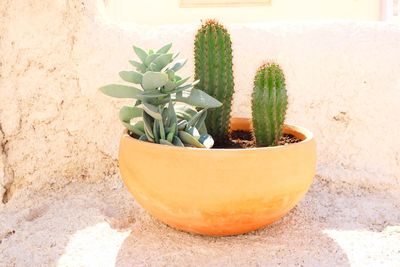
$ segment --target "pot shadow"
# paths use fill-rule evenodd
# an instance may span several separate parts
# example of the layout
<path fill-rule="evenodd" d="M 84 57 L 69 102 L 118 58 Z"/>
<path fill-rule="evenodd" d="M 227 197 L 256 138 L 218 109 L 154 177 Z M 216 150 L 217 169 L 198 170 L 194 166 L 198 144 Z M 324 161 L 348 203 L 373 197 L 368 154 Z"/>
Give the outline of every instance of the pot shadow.
<path fill-rule="evenodd" d="M 400 216 L 390 212 L 383 213 L 387 210 L 394 210 L 400 206 L 400 199 L 384 192 L 378 192 L 366 189 L 353 187 L 349 185 L 335 185 L 318 176 L 308 194 L 290 213 L 279 221 L 263 229 L 239 236 L 223 237 L 208 237 L 189 234 L 172 229 L 145 213 L 137 219 L 130 234 L 124 241 L 119 251 L 116 261 L 116 266 L 263 266 L 349 266 L 360 260 L 353 255 L 360 252 L 358 244 L 349 247 L 343 243 L 343 238 L 351 238 L 354 234 L 360 240 L 359 233 L 381 233 L 388 226 L 400 225 Z M 378 255 L 377 259 L 370 259 L 364 263 L 371 264 L 380 259 Z M 368 255 L 369 244 L 365 243 L 364 253 Z M 381 210 L 381 214 L 375 214 L 376 210 Z M 383 248 L 376 248 L 380 254 Z"/>

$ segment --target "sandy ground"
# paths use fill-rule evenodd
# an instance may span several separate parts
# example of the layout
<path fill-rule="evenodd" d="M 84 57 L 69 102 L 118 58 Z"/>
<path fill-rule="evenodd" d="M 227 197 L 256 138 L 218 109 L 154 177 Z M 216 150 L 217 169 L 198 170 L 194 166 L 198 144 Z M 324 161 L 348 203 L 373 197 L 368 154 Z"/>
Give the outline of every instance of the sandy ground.
<path fill-rule="evenodd" d="M 264 229 L 251 233 L 234 237 L 213 238 L 193 235 L 174 230 L 151 217 L 131 197 L 116 174 L 100 182 L 90 183 L 75 182 L 43 194 L 32 194 L 29 199 L 14 199 L 0 209 L 0 266 L 257 266 L 400 266 L 400 188 L 382 191 L 367 187 L 359 188 L 341 182 L 336 183 L 317 176 L 310 191 L 302 202 L 288 215 L 278 222 Z"/>

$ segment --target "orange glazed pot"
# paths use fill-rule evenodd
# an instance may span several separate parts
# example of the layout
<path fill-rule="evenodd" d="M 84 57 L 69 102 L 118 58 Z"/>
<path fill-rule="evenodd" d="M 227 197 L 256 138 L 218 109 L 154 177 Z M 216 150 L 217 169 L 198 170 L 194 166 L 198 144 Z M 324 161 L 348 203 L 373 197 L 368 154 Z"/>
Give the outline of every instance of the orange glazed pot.
<path fill-rule="evenodd" d="M 289 133 L 302 140 L 301 142 L 284 146 L 267 147 L 246 149 L 211 149 L 185 148 L 162 145 L 145 142 L 132 138 L 125 131 L 120 141 L 119 161 L 120 171 L 125 184 L 137 201 L 151 214 L 171 227 L 189 232 L 207 235 L 220 236 L 240 234 L 261 228 L 276 221 L 286 214 L 296 205 L 309 189 L 316 171 L 316 144 L 312 133 L 304 128 L 292 125 L 285 125 L 284 132 Z M 250 130 L 250 119 L 232 119 L 231 130 Z"/>

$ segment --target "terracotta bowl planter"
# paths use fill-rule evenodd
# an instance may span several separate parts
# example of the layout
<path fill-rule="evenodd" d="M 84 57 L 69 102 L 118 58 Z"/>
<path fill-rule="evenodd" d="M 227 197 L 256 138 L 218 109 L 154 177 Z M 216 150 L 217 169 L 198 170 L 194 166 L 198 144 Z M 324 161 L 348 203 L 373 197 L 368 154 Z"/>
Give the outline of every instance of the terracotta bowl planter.
<path fill-rule="evenodd" d="M 121 138 L 119 156 L 120 171 L 125 184 L 137 201 L 151 214 L 168 225 L 174 228 L 194 233 L 217 236 L 240 234 L 261 228 L 279 219 L 290 211 L 300 200 L 308 190 L 315 174 L 316 166 L 316 145 L 312 133 L 305 129 L 294 125 L 286 125 L 284 131 L 292 134 L 303 141 L 285 146 L 245 149 L 214 149 L 180 148 L 149 143 L 137 140 L 131 137 L 125 132 Z M 232 129 L 250 130 L 251 125 L 249 119 L 232 119 Z"/>

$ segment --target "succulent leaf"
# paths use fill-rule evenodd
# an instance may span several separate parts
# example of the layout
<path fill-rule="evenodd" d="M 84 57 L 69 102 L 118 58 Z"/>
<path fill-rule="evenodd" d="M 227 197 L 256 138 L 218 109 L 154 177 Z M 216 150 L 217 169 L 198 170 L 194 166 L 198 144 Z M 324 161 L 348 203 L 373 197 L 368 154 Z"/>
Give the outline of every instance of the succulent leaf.
<path fill-rule="evenodd" d="M 167 140 L 163 139 L 161 139 L 160 138 L 159 143 L 165 145 L 174 146 L 172 143 Z"/>
<path fill-rule="evenodd" d="M 156 52 L 162 54 L 163 54 L 168 52 L 172 46 L 172 43 L 168 43 L 170 44 L 165 45 Z"/>
<path fill-rule="evenodd" d="M 144 141 L 149 141 L 146 134 L 144 134 L 140 136 L 139 139 L 139 140 Z"/>
<path fill-rule="evenodd" d="M 188 126 L 187 124 L 186 129 L 185 131 L 191 135 L 193 137 L 198 140 L 200 138 L 200 134 L 198 130 L 196 130 L 198 129 L 192 126 Z"/>
<path fill-rule="evenodd" d="M 146 66 L 150 66 L 151 62 L 152 64 L 154 60 L 162 54 L 155 53 L 157 54 L 152 54 L 147 56 L 144 62 L 144 63 Z"/>
<path fill-rule="evenodd" d="M 168 81 L 168 75 L 165 73 L 160 72 L 156 72 L 148 71 L 143 76 L 142 82 L 142 86 L 144 90 L 150 90 L 155 89 L 159 87 L 164 86 Z"/>
<path fill-rule="evenodd" d="M 178 96 L 177 94 L 176 101 L 185 103 L 194 106 L 201 108 L 214 108 L 219 107 L 223 104 L 206 93 L 200 90 L 193 88 L 190 92 L 183 95 L 184 96 Z"/>
<path fill-rule="evenodd" d="M 159 71 L 169 64 L 172 60 L 172 58 L 173 54 L 164 54 L 160 55 L 152 62 L 157 65 L 157 67 L 158 71 Z"/>
<path fill-rule="evenodd" d="M 179 146 L 183 147 L 185 142 L 188 146 L 201 147 L 210 147 L 211 141 L 207 140 L 204 145 L 196 140 L 208 133 L 204 123 L 208 108 L 220 106 L 221 103 L 202 91 L 193 88 L 198 82 L 187 83 L 189 77 L 183 79 L 175 73 L 186 64 L 186 60 L 175 60 L 177 54 L 168 53 L 171 47 L 171 43 L 159 49 L 156 53 L 152 50 L 146 51 L 135 46 L 133 48 L 138 57 L 142 62 L 131 60 L 130 63 L 135 67 L 137 71 L 122 71 L 118 74 L 124 81 L 140 85 L 143 90 L 131 86 L 112 84 L 99 88 L 102 92 L 110 96 L 121 98 L 132 98 L 136 100 L 132 106 L 123 107 L 120 111 L 120 119 L 124 126 L 128 129 L 128 133 L 140 140 L 162 144 Z M 132 118 L 142 117 L 141 121 L 132 122 Z M 197 108 L 203 109 L 197 112 Z M 175 102 L 183 102 L 178 104 Z"/>
<path fill-rule="evenodd" d="M 175 146 L 184 147 L 184 145 L 182 141 L 181 141 L 179 137 L 175 136 L 173 138 L 173 143 Z"/>
<path fill-rule="evenodd" d="M 136 61 L 132 60 L 130 60 L 129 63 L 135 67 L 137 71 L 140 71 L 138 72 L 144 73 L 145 72 L 147 68 L 146 67 L 143 63 L 140 63 Z"/>
<path fill-rule="evenodd" d="M 184 131 L 179 131 L 178 134 L 179 138 L 181 139 L 183 143 L 191 145 L 195 147 L 202 148 L 206 147 L 201 143 L 199 142 L 197 138 L 194 137 L 190 134 Z"/>
<path fill-rule="evenodd" d="M 162 120 L 162 117 L 160 113 L 159 112 L 157 107 L 146 102 L 143 102 L 142 104 L 144 112 L 146 113 L 153 118 L 157 120 Z"/>
<path fill-rule="evenodd" d="M 144 128 L 146 135 L 150 138 L 154 138 L 153 129 L 153 125 L 154 119 L 149 115 L 145 112 L 143 112 L 143 116 Z"/>
<path fill-rule="evenodd" d="M 146 59 L 148 55 L 144 50 L 136 46 L 133 46 L 134 51 L 141 61 L 144 62 Z"/>
<path fill-rule="evenodd" d="M 203 144 L 206 148 L 210 148 L 214 145 L 214 141 L 212 137 L 210 136 L 212 135 L 206 134 L 202 134 L 199 139 L 199 142 Z"/>
<path fill-rule="evenodd" d="M 109 96 L 119 98 L 136 98 L 138 94 L 142 93 L 142 90 L 139 89 L 131 86 L 119 85 L 115 84 L 111 84 L 101 87 L 99 90 L 103 93 Z"/>
<path fill-rule="evenodd" d="M 143 75 L 141 73 L 134 71 L 121 71 L 120 73 L 119 71 L 119 76 L 125 81 L 130 82 L 136 84 L 141 84 Z"/>
<path fill-rule="evenodd" d="M 186 58 L 181 60 L 177 60 L 171 63 L 171 67 L 169 69 L 174 71 L 175 72 L 176 72 L 182 68 L 187 62 Z"/>

